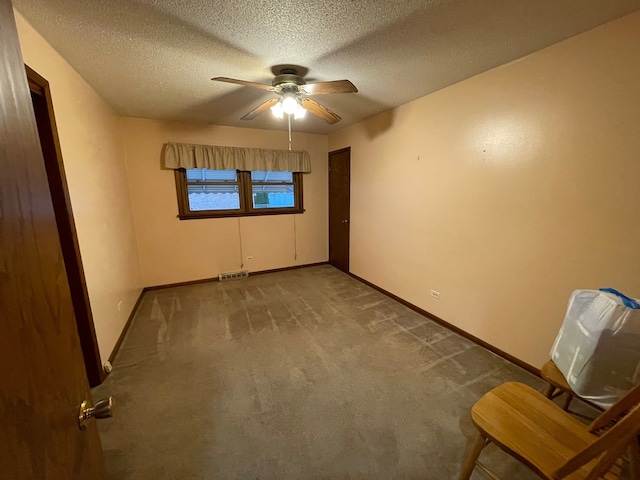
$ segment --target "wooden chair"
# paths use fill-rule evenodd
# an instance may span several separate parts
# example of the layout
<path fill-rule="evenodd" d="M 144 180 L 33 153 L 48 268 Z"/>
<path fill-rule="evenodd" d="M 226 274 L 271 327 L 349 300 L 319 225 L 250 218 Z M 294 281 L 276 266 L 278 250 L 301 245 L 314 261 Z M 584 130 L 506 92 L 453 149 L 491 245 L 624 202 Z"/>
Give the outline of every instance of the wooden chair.
<path fill-rule="evenodd" d="M 498 476 L 477 460 L 485 445 L 493 443 L 525 464 L 543 478 L 551 480 L 592 480 L 603 478 L 608 480 L 617 478 L 615 471 L 623 454 L 627 452 L 631 458 L 630 467 L 633 479 L 640 479 L 640 460 L 635 436 L 640 432 L 640 386 L 635 388 L 608 410 L 603 413 L 589 425 L 584 425 L 539 392 L 523 384 L 510 382 L 495 388 L 483 396 L 471 410 L 472 419 L 479 433 L 463 466 L 459 479 L 468 480 L 476 466 L 494 480 L 498 480 Z"/>

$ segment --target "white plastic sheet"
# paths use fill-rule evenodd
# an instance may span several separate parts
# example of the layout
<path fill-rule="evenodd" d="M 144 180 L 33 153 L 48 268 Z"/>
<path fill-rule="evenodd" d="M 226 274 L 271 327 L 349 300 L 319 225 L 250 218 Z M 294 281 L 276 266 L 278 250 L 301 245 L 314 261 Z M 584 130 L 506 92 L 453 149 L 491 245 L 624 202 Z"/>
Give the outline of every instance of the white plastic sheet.
<path fill-rule="evenodd" d="M 551 351 L 551 357 L 565 377 L 569 385 L 576 394 L 604 408 L 608 408 L 634 386 L 640 383 L 640 310 L 626 307 L 621 298 L 613 294 L 595 290 L 576 290 L 572 294 L 564 321 Z"/>

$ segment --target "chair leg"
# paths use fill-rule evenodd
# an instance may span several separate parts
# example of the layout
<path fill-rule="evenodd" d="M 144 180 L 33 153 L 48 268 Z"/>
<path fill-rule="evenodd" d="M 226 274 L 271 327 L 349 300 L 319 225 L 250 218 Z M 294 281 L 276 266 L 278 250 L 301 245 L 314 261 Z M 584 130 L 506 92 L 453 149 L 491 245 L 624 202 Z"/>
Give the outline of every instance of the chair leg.
<path fill-rule="evenodd" d="M 543 394 L 548 398 L 550 399 L 552 398 L 555 391 L 555 387 L 553 385 L 549 384 L 548 385 Z"/>
<path fill-rule="evenodd" d="M 480 432 L 474 442 L 472 448 L 463 465 L 460 476 L 459 475 L 459 480 L 468 480 L 470 477 L 475 467 L 478 458 L 480 454 L 483 449 L 489 442 Z"/>
<path fill-rule="evenodd" d="M 568 393 L 567 392 L 566 397 L 563 403 L 562 408 L 564 411 L 568 411 L 569 407 L 573 397 L 572 396 L 572 395 Z"/>
<path fill-rule="evenodd" d="M 632 441 L 629 446 L 629 464 L 631 476 L 632 479 L 640 478 L 640 437 L 636 441 Z"/>

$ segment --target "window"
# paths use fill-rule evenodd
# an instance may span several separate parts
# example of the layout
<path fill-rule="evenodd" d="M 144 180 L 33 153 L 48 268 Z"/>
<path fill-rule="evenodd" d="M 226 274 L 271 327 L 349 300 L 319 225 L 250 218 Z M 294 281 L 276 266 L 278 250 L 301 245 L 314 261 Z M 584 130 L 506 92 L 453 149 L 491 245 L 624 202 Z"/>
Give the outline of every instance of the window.
<path fill-rule="evenodd" d="M 282 171 L 250 171 L 195 169 L 176 169 L 175 173 L 178 198 L 179 216 L 182 219 L 277 214 L 302 213 L 302 173 Z"/>

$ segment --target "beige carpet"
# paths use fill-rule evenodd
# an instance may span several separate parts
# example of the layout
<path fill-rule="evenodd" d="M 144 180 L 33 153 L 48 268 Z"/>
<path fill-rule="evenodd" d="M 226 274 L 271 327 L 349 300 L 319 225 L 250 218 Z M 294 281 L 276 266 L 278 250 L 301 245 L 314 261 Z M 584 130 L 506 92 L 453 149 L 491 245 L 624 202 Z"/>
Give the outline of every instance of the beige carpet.
<path fill-rule="evenodd" d="M 115 417 L 99 424 L 110 479 L 117 480 L 202 479 L 455 479 L 475 430 L 470 421 L 469 408 L 484 392 L 506 381 L 517 380 L 541 389 L 543 382 L 519 368 L 417 314 L 329 265 L 237 279 L 147 292 L 106 382 L 94 391 L 95 398 L 110 394 L 116 398 Z M 484 457 L 508 479 L 529 480 L 537 477 L 496 448 L 489 446 Z"/>

